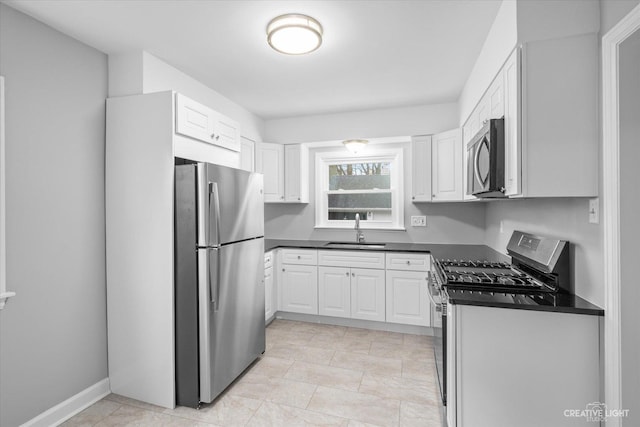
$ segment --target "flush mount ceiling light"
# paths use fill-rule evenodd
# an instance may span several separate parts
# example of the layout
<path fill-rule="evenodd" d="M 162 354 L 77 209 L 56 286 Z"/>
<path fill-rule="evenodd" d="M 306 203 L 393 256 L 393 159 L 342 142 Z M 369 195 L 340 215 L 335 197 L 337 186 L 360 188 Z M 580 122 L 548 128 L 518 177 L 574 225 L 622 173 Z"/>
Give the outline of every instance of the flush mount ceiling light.
<path fill-rule="evenodd" d="M 367 145 L 368 141 L 369 140 L 361 139 L 349 139 L 351 140 L 347 140 L 343 141 L 343 143 L 348 150 L 354 154 L 356 154 L 363 149 Z"/>
<path fill-rule="evenodd" d="M 267 40 L 270 46 L 275 50 L 281 53 L 292 55 L 300 55 L 312 52 L 319 48 L 322 42 L 323 29 L 320 23 L 313 18 L 302 14 L 285 14 L 272 19 L 267 26 Z"/>

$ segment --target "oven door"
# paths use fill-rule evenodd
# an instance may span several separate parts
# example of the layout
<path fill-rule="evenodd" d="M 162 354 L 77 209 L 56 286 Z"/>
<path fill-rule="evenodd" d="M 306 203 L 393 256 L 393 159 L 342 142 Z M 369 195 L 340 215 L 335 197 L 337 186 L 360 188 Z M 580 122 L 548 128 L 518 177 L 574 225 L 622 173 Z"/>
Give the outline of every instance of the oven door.
<path fill-rule="evenodd" d="M 441 290 L 441 286 L 437 281 L 437 277 L 435 273 L 429 271 L 429 284 L 428 288 L 431 305 L 431 323 L 434 333 L 434 354 L 441 398 L 444 406 L 446 404 L 446 311 L 443 307 L 443 298 L 445 294 Z"/>
<path fill-rule="evenodd" d="M 481 130 L 474 136 L 467 146 L 467 194 L 479 197 L 504 197 L 504 123 L 503 119 L 491 119 L 485 123 Z"/>

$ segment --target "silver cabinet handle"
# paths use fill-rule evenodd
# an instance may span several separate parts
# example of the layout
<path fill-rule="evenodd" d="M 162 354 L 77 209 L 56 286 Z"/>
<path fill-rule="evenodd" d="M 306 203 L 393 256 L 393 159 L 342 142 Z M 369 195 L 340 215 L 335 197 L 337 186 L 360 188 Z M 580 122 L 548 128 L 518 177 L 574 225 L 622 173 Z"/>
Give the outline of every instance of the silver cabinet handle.
<path fill-rule="evenodd" d="M 351 273 L 352 277 L 355 277 L 355 273 Z"/>
<path fill-rule="evenodd" d="M 299 256 L 298 254 L 297 259 L 300 260 L 301 258 L 300 254 Z"/>
<path fill-rule="evenodd" d="M 350 276 L 348 275 L 350 274 L 347 270 L 346 275 L 346 276 Z"/>
<path fill-rule="evenodd" d="M 405 263 L 408 265 L 410 265 L 410 261 L 409 260 Z"/>
<path fill-rule="evenodd" d="M 285 272 L 285 268 L 282 268 L 282 271 Z"/>

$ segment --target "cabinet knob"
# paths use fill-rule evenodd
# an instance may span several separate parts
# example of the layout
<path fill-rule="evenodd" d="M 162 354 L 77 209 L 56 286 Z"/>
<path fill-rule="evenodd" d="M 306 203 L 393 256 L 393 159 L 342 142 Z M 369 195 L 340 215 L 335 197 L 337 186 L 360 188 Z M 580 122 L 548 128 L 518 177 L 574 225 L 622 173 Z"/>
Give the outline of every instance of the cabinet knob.
<path fill-rule="evenodd" d="M 436 198 L 436 195 L 434 194 L 432 194 L 432 198 Z"/>
<path fill-rule="evenodd" d="M 300 254 L 299 256 L 298 254 L 297 259 L 299 259 L 300 261 L 301 257 Z"/>
<path fill-rule="evenodd" d="M 280 199 L 283 200 L 284 198 L 284 196 L 281 196 Z"/>
<path fill-rule="evenodd" d="M 410 265 L 410 261 L 409 260 L 405 263 L 408 265 Z"/>
<path fill-rule="evenodd" d="M 415 196 L 412 196 L 412 200 L 415 200 Z"/>
<path fill-rule="evenodd" d="M 297 200 L 300 201 L 301 199 L 302 198 L 298 197 Z"/>
<path fill-rule="evenodd" d="M 347 270 L 346 275 L 346 276 L 350 276 L 348 275 L 350 274 Z"/>
<path fill-rule="evenodd" d="M 285 268 L 282 268 L 282 271 L 285 272 Z"/>
<path fill-rule="evenodd" d="M 351 273 L 352 277 L 355 277 L 355 273 Z"/>

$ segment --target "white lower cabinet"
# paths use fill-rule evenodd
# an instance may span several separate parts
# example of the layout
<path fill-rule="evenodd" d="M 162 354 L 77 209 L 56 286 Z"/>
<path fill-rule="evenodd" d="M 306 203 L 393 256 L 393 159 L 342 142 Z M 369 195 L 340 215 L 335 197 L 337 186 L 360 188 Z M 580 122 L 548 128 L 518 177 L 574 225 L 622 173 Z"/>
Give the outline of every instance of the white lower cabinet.
<path fill-rule="evenodd" d="M 281 287 L 281 308 L 283 311 L 308 314 L 318 314 L 318 267 L 309 265 L 282 264 L 281 283 L 277 284 Z"/>
<path fill-rule="evenodd" d="M 599 422 L 591 422 L 583 417 L 566 416 L 568 410 L 588 409 L 592 402 L 601 402 L 600 385 L 600 332 L 602 318 L 592 315 L 448 304 L 447 319 L 447 426 L 452 427 L 489 426 L 495 427 L 582 426 L 599 426 Z M 532 401 L 536 409 L 532 411 Z"/>
<path fill-rule="evenodd" d="M 386 270 L 386 321 L 392 323 L 397 323 L 424 326 L 430 326 L 430 303 L 428 297 L 428 288 L 427 273 L 422 271 L 414 271 Z"/>
<path fill-rule="evenodd" d="M 318 268 L 318 291 L 319 314 L 321 315 L 350 318 L 351 316 L 351 273 L 349 268 L 341 267 L 330 267 L 322 266 Z"/>
<path fill-rule="evenodd" d="M 318 268 L 319 310 L 320 315 L 378 321 L 385 321 L 385 304 L 384 299 L 385 279 L 384 270 L 322 266 Z"/>
<path fill-rule="evenodd" d="M 269 319 L 273 316 L 275 312 L 275 308 L 273 302 L 274 279 L 273 272 L 273 267 L 269 267 L 265 269 L 264 279 L 265 293 L 265 320 Z"/>
<path fill-rule="evenodd" d="M 357 319 L 377 321 L 385 322 L 385 274 L 384 270 L 351 268 L 351 317 Z"/>

